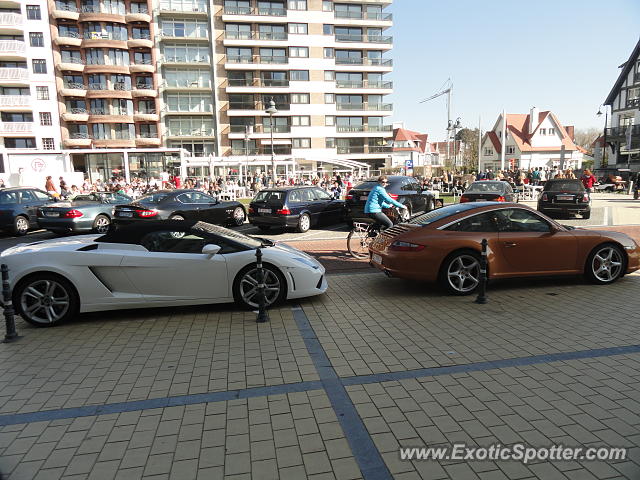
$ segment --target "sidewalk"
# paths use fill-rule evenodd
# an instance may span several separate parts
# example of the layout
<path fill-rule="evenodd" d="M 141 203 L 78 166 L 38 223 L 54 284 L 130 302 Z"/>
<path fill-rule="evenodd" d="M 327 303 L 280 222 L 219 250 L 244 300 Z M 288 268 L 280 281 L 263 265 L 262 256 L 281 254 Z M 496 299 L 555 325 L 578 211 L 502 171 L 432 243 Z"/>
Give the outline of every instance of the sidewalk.
<path fill-rule="evenodd" d="M 255 315 L 220 306 L 102 313 L 83 316 L 79 321 L 53 329 L 34 329 L 19 320 L 20 342 L 0 345 L 0 470 L 12 479 L 191 479 L 425 479 L 640 478 L 640 331 L 638 323 L 640 276 L 630 276 L 608 287 L 586 285 L 575 279 L 498 284 L 489 291 L 489 304 L 478 307 L 470 297 L 445 297 L 426 286 L 388 278 L 378 273 L 331 275 L 328 294 L 270 311 L 270 323 L 255 324 Z M 520 442 L 536 447 L 592 445 L 630 447 L 628 459 L 620 461 L 518 462 L 473 461 L 400 461 L 398 448 L 448 445 L 459 441 L 482 446 Z"/>

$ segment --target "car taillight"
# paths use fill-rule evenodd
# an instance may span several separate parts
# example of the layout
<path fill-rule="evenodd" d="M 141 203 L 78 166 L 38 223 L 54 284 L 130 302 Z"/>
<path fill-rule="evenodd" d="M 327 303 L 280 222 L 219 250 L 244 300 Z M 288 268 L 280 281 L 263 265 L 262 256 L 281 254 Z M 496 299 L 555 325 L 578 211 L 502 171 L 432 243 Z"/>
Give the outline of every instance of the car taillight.
<path fill-rule="evenodd" d="M 290 215 L 291 213 L 290 209 L 286 208 L 282 209 L 280 209 L 276 210 L 276 214 L 283 215 Z"/>
<path fill-rule="evenodd" d="M 399 196 L 398 194 L 394 194 L 388 193 L 389 197 L 390 197 L 394 200 L 397 200 Z"/>
<path fill-rule="evenodd" d="M 159 213 L 158 212 L 157 210 L 136 210 L 136 214 L 137 213 L 139 217 L 143 217 L 146 218 L 155 216 Z"/>
<path fill-rule="evenodd" d="M 498 197 L 497 197 L 495 201 L 501 202 L 505 202 L 506 200 L 504 196 L 500 196 Z"/>
<path fill-rule="evenodd" d="M 395 241 L 390 245 L 389 250 L 396 251 L 411 252 L 415 252 L 422 251 L 426 246 L 407 242 L 399 241 Z"/>
<path fill-rule="evenodd" d="M 251 214 L 255 213 L 254 209 L 251 207 L 248 208 L 248 213 L 252 213 Z"/>
<path fill-rule="evenodd" d="M 460 198 L 459 202 L 462 203 L 469 202 L 470 200 L 469 198 L 464 195 L 463 194 Z"/>
<path fill-rule="evenodd" d="M 589 200 L 589 196 L 586 192 L 585 194 L 583 194 L 582 202 L 584 203 L 588 203 L 590 199 Z"/>
<path fill-rule="evenodd" d="M 64 215 L 61 215 L 65 218 L 78 218 L 83 216 L 83 214 L 81 211 L 74 209 L 73 209 L 64 213 Z"/>
<path fill-rule="evenodd" d="M 347 194 L 346 196 L 346 200 L 351 200 L 353 199 L 353 195 L 351 194 Z"/>
<path fill-rule="evenodd" d="M 543 193 L 542 198 L 541 196 L 541 201 L 545 201 L 544 202 L 548 201 L 548 197 L 547 193 Z"/>

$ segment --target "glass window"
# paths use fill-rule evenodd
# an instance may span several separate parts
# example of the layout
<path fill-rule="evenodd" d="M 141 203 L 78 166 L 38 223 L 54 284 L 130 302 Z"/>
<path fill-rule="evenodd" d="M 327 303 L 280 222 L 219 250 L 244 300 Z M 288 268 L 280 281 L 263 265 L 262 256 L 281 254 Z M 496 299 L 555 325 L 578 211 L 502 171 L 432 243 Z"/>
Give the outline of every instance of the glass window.
<path fill-rule="evenodd" d="M 45 74 L 47 73 L 47 69 L 46 60 L 42 59 L 33 59 L 32 62 L 33 69 L 33 73 L 38 74 Z"/>
<path fill-rule="evenodd" d="M 294 126 L 310 126 L 310 116 L 292 116 L 291 119 L 291 125 Z"/>
<path fill-rule="evenodd" d="M 324 80 L 327 81 L 335 81 L 335 71 L 325 71 L 324 74 Z"/>
<path fill-rule="evenodd" d="M 291 23 L 289 24 L 288 25 L 288 32 L 291 34 L 308 34 L 308 24 L 304 23 Z"/>
<path fill-rule="evenodd" d="M 290 80 L 293 81 L 309 81 L 309 71 L 307 70 L 293 70 L 291 71 L 290 72 Z"/>
<path fill-rule="evenodd" d="M 27 19 L 32 20 L 41 20 L 41 11 L 40 6 L 36 5 L 27 5 L 26 8 L 27 15 Z"/>
<path fill-rule="evenodd" d="M 291 10 L 307 10 L 307 0 L 289 0 L 288 3 L 288 8 Z"/>
<path fill-rule="evenodd" d="M 197 235 L 191 232 L 177 231 L 156 231 L 143 236 L 140 241 L 140 245 L 144 247 L 151 252 L 179 253 L 202 254 L 202 250 L 209 240 L 205 235 Z"/>
<path fill-rule="evenodd" d="M 326 12 L 329 12 L 333 11 L 333 1 L 331 0 L 323 0 L 322 5 L 322 10 Z"/>
<path fill-rule="evenodd" d="M 36 86 L 37 99 L 40 100 L 49 100 L 49 93 L 48 86 Z"/>
<path fill-rule="evenodd" d="M 325 47 L 323 50 L 323 54 L 324 58 L 334 58 L 335 52 L 334 48 L 329 47 Z"/>
<path fill-rule="evenodd" d="M 326 35 L 333 35 L 333 25 L 329 24 L 324 24 L 323 27 L 323 34 Z"/>
<path fill-rule="evenodd" d="M 325 125 L 328 126 L 335 126 L 335 116 L 325 116 Z"/>
<path fill-rule="evenodd" d="M 446 228 L 445 230 L 451 231 L 472 232 L 497 232 L 497 225 L 495 216 L 495 212 L 489 212 L 483 214 L 475 215 L 461 220 Z"/>
<path fill-rule="evenodd" d="M 23 138 L 14 138 L 4 137 L 4 144 L 5 148 L 19 149 L 24 148 L 36 148 L 36 142 L 35 138 L 31 137 Z"/>
<path fill-rule="evenodd" d="M 295 94 L 291 94 L 291 103 L 298 104 L 309 104 L 310 102 L 310 94 L 306 93 L 293 93 Z"/>
<path fill-rule="evenodd" d="M 550 225 L 538 215 L 533 212 L 519 208 L 512 208 L 499 210 L 495 211 L 498 230 L 501 232 L 538 232 L 545 233 L 550 232 Z"/>
<path fill-rule="evenodd" d="M 39 32 L 30 32 L 29 34 L 30 42 L 30 46 L 35 47 L 44 47 L 44 42 L 43 33 Z"/>
<path fill-rule="evenodd" d="M 55 150 L 55 142 L 53 138 L 42 138 L 42 145 L 44 150 Z"/>
<path fill-rule="evenodd" d="M 308 58 L 309 56 L 309 51 L 308 47 L 290 47 L 289 50 L 289 56 L 295 58 Z"/>
<path fill-rule="evenodd" d="M 40 115 L 40 122 L 41 126 L 51 126 L 52 124 L 52 120 L 51 113 L 49 112 L 40 112 L 39 117 Z"/>
<path fill-rule="evenodd" d="M 309 138 L 296 138 L 292 139 L 292 148 L 311 148 L 311 139 Z"/>

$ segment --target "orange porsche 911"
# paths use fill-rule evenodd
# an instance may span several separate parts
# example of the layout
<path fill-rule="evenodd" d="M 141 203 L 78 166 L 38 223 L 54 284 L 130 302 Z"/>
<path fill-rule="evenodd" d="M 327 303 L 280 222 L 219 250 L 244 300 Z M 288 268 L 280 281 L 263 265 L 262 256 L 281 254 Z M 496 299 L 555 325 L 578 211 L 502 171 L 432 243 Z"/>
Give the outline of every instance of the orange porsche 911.
<path fill-rule="evenodd" d="M 463 295 L 472 293 L 480 283 L 481 240 L 488 239 L 488 279 L 535 276 L 570 275 L 583 274 L 595 284 L 610 284 L 627 273 L 640 269 L 640 248 L 631 237 L 618 232 L 577 229 L 561 225 L 542 214 L 524 205 L 493 202 L 476 202 L 452 205 L 429 212 L 415 218 L 410 222 L 397 225 L 382 232 L 370 245 L 370 263 L 392 277 L 439 283 L 452 294 Z"/>

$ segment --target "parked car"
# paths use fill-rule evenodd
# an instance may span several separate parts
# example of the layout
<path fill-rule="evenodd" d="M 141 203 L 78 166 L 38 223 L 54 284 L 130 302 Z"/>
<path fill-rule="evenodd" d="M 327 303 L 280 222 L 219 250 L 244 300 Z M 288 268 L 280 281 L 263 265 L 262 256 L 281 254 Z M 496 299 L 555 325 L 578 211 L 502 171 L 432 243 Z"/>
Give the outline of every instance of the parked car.
<path fill-rule="evenodd" d="M 553 179 L 546 182 L 542 193 L 538 200 L 537 207 L 539 211 L 548 215 L 558 214 L 562 215 L 573 214 L 580 214 L 583 219 L 589 219 L 591 211 L 591 201 L 590 196 L 579 179 Z"/>
<path fill-rule="evenodd" d="M 417 179 L 407 176 L 388 176 L 389 183 L 385 188 L 390 197 L 406 206 L 408 218 L 415 215 L 431 211 L 435 208 L 435 199 L 433 194 L 428 192 L 422 188 Z M 368 196 L 371 191 L 378 183 L 376 178 L 371 178 L 357 185 L 347 193 L 346 199 L 347 211 L 347 222 L 351 224 L 355 220 L 365 218 L 364 209 Z"/>
<path fill-rule="evenodd" d="M 220 225 L 238 226 L 243 224 L 246 217 L 245 207 L 238 201 L 220 201 L 215 197 L 203 193 L 197 190 L 160 190 L 142 197 L 128 204 L 115 206 L 113 221 L 116 227 L 142 221 L 155 220 L 199 220 Z"/>
<path fill-rule="evenodd" d="M 488 274 L 490 279 L 503 279 L 519 277 L 584 274 L 592 283 L 603 285 L 612 283 L 624 275 L 640 269 L 640 246 L 629 236 L 618 232 L 568 228 L 527 206 L 513 203 L 474 202 L 451 205 L 417 217 L 410 222 L 398 225 L 382 232 L 370 245 L 371 264 L 391 276 L 412 280 L 437 283 L 450 293 L 457 295 L 468 295 L 475 291 L 480 282 L 481 241 L 488 239 Z"/>
<path fill-rule="evenodd" d="M 39 189 L 31 187 L 12 187 L 0 189 L 0 229 L 6 230 L 16 235 L 25 235 L 29 229 L 38 228 L 38 221 L 37 212 L 38 208 L 56 201 L 56 198 Z"/>
<path fill-rule="evenodd" d="M 43 327 L 53 326 L 84 312 L 102 311 L 131 308 L 142 308 L 235 302 L 246 308 L 254 309 L 259 305 L 256 286 L 259 280 L 255 265 L 256 249 L 262 246 L 267 306 L 291 299 L 323 294 L 327 288 L 325 269 L 312 257 L 292 247 L 250 237 L 206 222 L 185 220 L 140 222 L 110 232 L 104 236 L 88 235 L 23 244 L 4 250 L 0 255 L 1 261 L 10 267 L 14 307 L 28 323 Z"/>
<path fill-rule="evenodd" d="M 460 203 L 479 201 L 517 202 L 517 196 L 508 182 L 502 181 L 490 181 L 484 180 L 482 181 L 474 181 L 464 192 L 460 198 Z"/>
<path fill-rule="evenodd" d="M 115 205 L 132 201 L 132 198 L 126 195 L 112 192 L 95 192 L 84 195 L 77 195 L 73 200 L 57 202 L 38 209 L 38 222 L 40 227 L 60 234 L 70 232 L 89 232 L 93 231 L 104 234 L 109 230 L 114 214 Z"/>
<path fill-rule="evenodd" d="M 345 202 L 334 198 L 323 189 L 313 186 L 300 186 L 296 187 L 271 188 L 260 191 L 251 202 L 249 208 L 249 222 L 264 231 L 274 228 L 295 228 L 299 232 L 304 233 L 314 226 L 322 224 L 332 224 L 344 222 L 345 216 Z"/>

